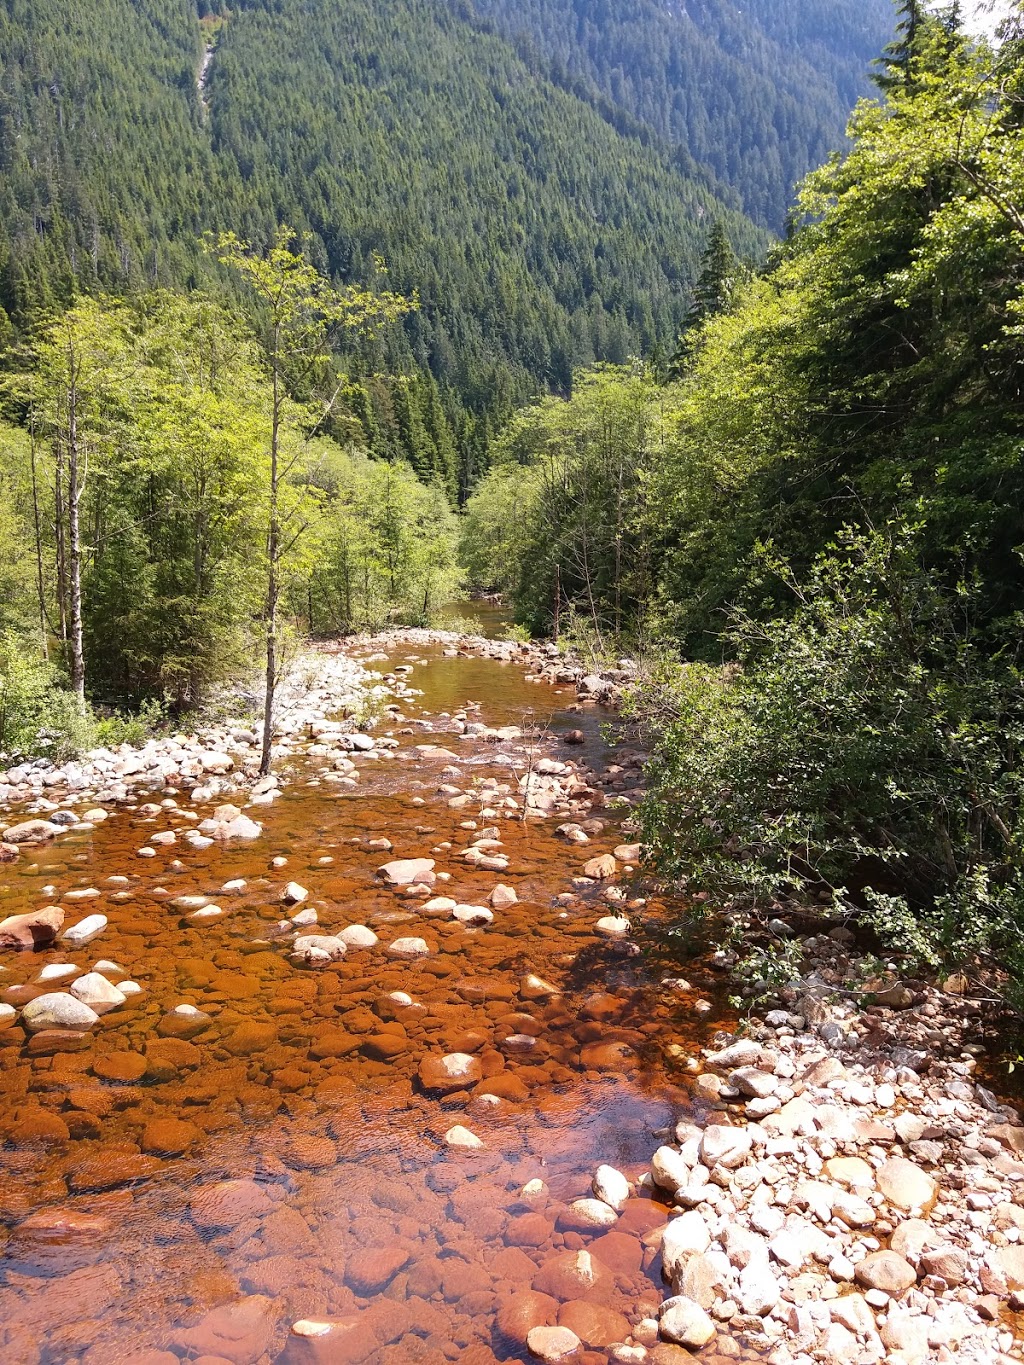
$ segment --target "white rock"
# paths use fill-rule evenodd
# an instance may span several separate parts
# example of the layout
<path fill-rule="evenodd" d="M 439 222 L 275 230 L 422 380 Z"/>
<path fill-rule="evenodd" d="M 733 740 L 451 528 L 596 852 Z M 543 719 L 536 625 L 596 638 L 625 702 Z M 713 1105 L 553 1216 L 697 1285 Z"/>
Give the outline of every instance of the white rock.
<path fill-rule="evenodd" d="M 85 974 L 76 979 L 69 988 L 72 995 L 101 1015 L 124 1004 L 127 997 L 121 989 L 113 984 L 101 973 L 95 971 Z"/>
<path fill-rule="evenodd" d="M 417 937 L 404 937 L 396 940 L 387 948 L 390 955 L 405 959 L 413 959 L 424 956 L 429 955 L 430 949 L 424 939 Z"/>
<path fill-rule="evenodd" d="M 702 1216 L 693 1209 L 671 1220 L 664 1229 L 661 1248 L 665 1274 L 668 1279 L 672 1280 L 690 1255 L 707 1251 L 711 1243 L 710 1233 Z"/>
<path fill-rule="evenodd" d="M 464 1151 L 475 1151 L 483 1149 L 484 1145 L 483 1141 L 464 1126 L 456 1125 L 445 1132 L 445 1144 L 454 1149 Z"/>
<path fill-rule="evenodd" d="M 296 938 L 292 946 L 292 956 L 311 965 L 321 966 L 344 957 L 346 950 L 346 943 L 340 937 L 324 935 L 305 935 Z"/>
<path fill-rule="evenodd" d="M 36 979 L 40 984 L 70 976 L 76 975 L 80 970 L 74 963 L 52 963 L 43 967 Z"/>
<path fill-rule="evenodd" d="M 41 995 L 28 1002 L 22 1012 L 22 1022 L 33 1033 L 48 1029 L 67 1029 L 83 1031 L 98 1022 L 99 1016 L 94 1010 L 71 994 L 54 992 Z"/>
<path fill-rule="evenodd" d="M 369 948 L 374 946 L 379 942 L 378 937 L 372 930 L 365 926 L 356 924 L 349 926 L 339 932 L 338 936 L 349 948 Z"/>
<path fill-rule="evenodd" d="M 481 926 L 491 923 L 494 917 L 493 913 L 488 907 L 463 904 L 457 904 L 452 912 L 453 918 L 468 926 Z"/>
<path fill-rule="evenodd" d="M 65 930 L 61 936 L 63 943 L 78 946 L 86 944 L 96 937 L 107 927 L 108 921 L 107 916 L 100 914 L 95 914 L 87 917 L 75 925 Z"/>
<path fill-rule="evenodd" d="M 293 881 L 288 883 L 281 895 L 280 899 L 287 904 L 300 904 L 308 898 L 308 890 L 296 882 Z"/>
<path fill-rule="evenodd" d="M 780 1285 L 769 1267 L 763 1262 L 754 1260 L 740 1274 L 736 1298 L 742 1312 L 746 1314 L 761 1316 L 771 1311 L 780 1300 Z"/>
<path fill-rule="evenodd" d="M 623 1174 L 609 1165 L 600 1165 L 594 1175 L 592 1185 L 594 1195 L 615 1210 L 621 1212 L 632 1193 L 632 1186 Z"/>

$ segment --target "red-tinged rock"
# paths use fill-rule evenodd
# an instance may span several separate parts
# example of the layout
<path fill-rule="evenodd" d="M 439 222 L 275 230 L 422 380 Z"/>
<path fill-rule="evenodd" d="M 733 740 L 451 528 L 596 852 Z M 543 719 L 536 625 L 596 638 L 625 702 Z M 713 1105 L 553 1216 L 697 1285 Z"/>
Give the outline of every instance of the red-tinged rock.
<path fill-rule="evenodd" d="M 583 1066 L 587 1069 L 601 1071 L 619 1071 L 637 1064 L 638 1059 L 634 1049 L 625 1042 L 597 1042 L 586 1045 L 581 1050 L 580 1058 Z"/>
<path fill-rule="evenodd" d="M 161 1169 L 162 1163 L 156 1158 L 132 1152 L 119 1152 L 115 1150 L 82 1161 L 70 1170 L 67 1179 L 69 1189 L 76 1193 L 96 1192 L 105 1191 L 151 1177 Z"/>
<path fill-rule="evenodd" d="M 197 1326 L 177 1333 L 174 1344 L 200 1357 L 212 1355 L 236 1365 L 251 1365 L 263 1355 L 272 1341 L 278 1311 L 270 1299 L 262 1295 L 252 1295 L 231 1304 L 216 1308 L 207 1314 Z"/>
<path fill-rule="evenodd" d="M 529 1089 L 519 1077 L 511 1072 L 504 1072 L 491 1077 L 478 1084 L 474 1091 L 474 1095 L 491 1095 L 512 1102 L 519 1102 L 529 1099 L 530 1093 Z"/>
<path fill-rule="evenodd" d="M 318 1060 L 344 1057 L 358 1050 L 362 1044 L 362 1039 L 340 1028 L 324 1027 L 319 1030 L 311 1042 L 309 1052 L 311 1057 Z"/>
<path fill-rule="evenodd" d="M 202 1228 L 231 1228 L 250 1218 L 262 1218 L 271 1213 L 276 1206 L 262 1188 L 252 1179 L 233 1179 L 202 1186 L 193 1193 L 190 1202 L 190 1212 L 193 1223 Z"/>
<path fill-rule="evenodd" d="M 483 1076 L 481 1060 L 472 1054 L 453 1053 L 445 1055 L 427 1055 L 420 1064 L 418 1074 L 421 1085 L 427 1091 L 446 1094 L 478 1084 Z"/>
<path fill-rule="evenodd" d="M 277 1030 L 274 1024 L 248 1020 L 237 1027 L 224 1041 L 223 1045 L 228 1052 L 235 1056 L 249 1056 L 263 1052 L 277 1042 Z"/>
<path fill-rule="evenodd" d="M 146 1067 L 145 1073 L 148 1079 L 165 1082 L 178 1079 L 182 1073 L 196 1068 L 201 1064 L 202 1056 L 199 1048 L 183 1039 L 162 1038 L 148 1040 L 145 1047 Z"/>
<path fill-rule="evenodd" d="M 545 1263 L 534 1278 L 533 1287 L 537 1291 L 565 1301 L 588 1297 L 592 1293 L 605 1293 L 612 1285 L 612 1272 L 588 1250 L 566 1252 L 553 1258 Z"/>
<path fill-rule="evenodd" d="M 496 1328 L 501 1337 L 521 1347 L 525 1346 L 528 1334 L 534 1327 L 555 1324 L 559 1305 L 556 1299 L 546 1294 L 529 1290 L 524 1290 L 512 1294 L 499 1303 L 496 1319 Z"/>
<path fill-rule="evenodd" d="M 503 1249 L 493 1258 L 489 1267 L 494 1277 L 514 1284 L 525 1283 L 531 1280 L 537 1268 L 530 1256 L 516 1246 Z"/>
<path fill-rule="evenodd" d="M 66 1272 L 93 1264 L 106 1254 L 105 1239 L 113 1228 L 112 1220 L 106 1216 L 59 1208 L 37 1210 L 20 1222 L 14 1230 L 5 1251 L 12 1268 L 24 1272 L 49 1275 Z"/>
<path fill-rule="evenodd" d="M 510 1220 L 506 1228 L 505 1240 L 512 1247 L 539 1247 L 544 1245 L 551 1239 L 554 1229 L 553 1221 L 544 1214 L 537 1212 L 528 1212 Z"/>
<path fill-rule="evenodd" d="M 323 1317 L 299 1320 L 293 1323 L 283 1352 L 279 1359 L 279 1365 L 358 1365 L 379 1350 L 380 1343 L 367 1313 L 335 1318 Z"/>
<path fill-rule="evenodd" d="M 21 1111 L 8 1133 L 10 1141 L 20 1146 L 39 1144 L 45 1145 L 60 1144 L 68 1141 L 70 1136 L 67 1124 L 60 1116 L 40 1108 Z"/>
<path fill-rule="evenodd" d="M 284 1158 L 287 1164 L 295 1169 L 308 1170 L 318 1170 L 329 1169 L 337 1164 L 338 1152 L 335 1143 L 329 1138 L 310 1135 L 297 1135 L 290 1140 L 284 1153 Z"/>
<path fill-rule="evenodd" d="M 0 842 L 0 864 L 13 862 L 18 858 L 20 850 L 16 844 L 5 842 Z"/>
<path fill-rule="evenodd" d="M 400 1244 L 388 1247 L 368 1247 L 354 1251 L 346 1268 L 345 1279 L 351 1288 L 360 1296 L 368 1296 L 380 1292 L 410 1259 L 410 1249 Z"/>
<path fill-rule="evenodd" d="M 621 1218 L 615 1229 L 595 1239 L 588 1244 L 588 1249 L 593 1256 L 617 1274 L 630 1275 L 640 1270 L 643 1256 L 643 1246 L 639 1238 L 621 1231 Z"/>
<path fill-rule="evenodd" d="M 101 1079 L 123 1083 L 133 1083 L 139 1081 L 147 1070 L 147 1059 L 138 1053 L 125 1051 L 106 1054 L 95 1058 L 92 1064 L 92 1072 Z"/>
<path fill-rule="evenodd" d="M 570 1329 L 586 1346 L 598 1348 L 625 1341 L 631 1330 L 629 1321 L 621 1314 L 603 1305 L 579 1300 L 561 1304 L 557 1316 L 558 1325 Z"/>
<path fill-rule="evenodd" d="M 408 1050 L 409 1043 L 407 1036 L 391 1033 L 376 1033 L 362 1039 L 362 1052 L 372 1059 L 382 1061 L 388 1061 L 402 1054 Z"/>
<path fill-rule="evenodd" d="M 0 922 L 0 948 L 29 949 L 41 949 L 51 946 L 64 923 L 65 913 L 60 906 L 50 906 L 34 911 L 10 916 Z"/>
<path fill-rule="evenodd" d="M 14 1322 L 32 1326 L 41 1334 L 50 1335 L 57 1329 L 85 1322 L 99 1322 L 123 1292 L 123 1285 L 120 1277 L 111 1265 L 90 1265 L 58 1276 L 47 1283 L 47 1292 L 26 1298 L 11 1316 Z"/>
<path fill-rule="evenodd" d="M 146 1153 L 164 1155 L 180 1155 L 185 1152 L 202 1137 L 201 1131 L 192 1123 L 168 1117 L 152 1119 L 144 1130 L 141 1141 L 142 1150 Z"/>

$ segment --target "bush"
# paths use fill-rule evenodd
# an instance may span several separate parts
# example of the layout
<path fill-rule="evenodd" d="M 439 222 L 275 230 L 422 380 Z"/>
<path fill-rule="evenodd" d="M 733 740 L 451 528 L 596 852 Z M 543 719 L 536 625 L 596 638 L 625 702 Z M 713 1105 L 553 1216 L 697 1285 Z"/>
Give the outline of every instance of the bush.
<path fill-rule="evenodd" d="M 74 757 L 93 742 L 92 716 L 87 708 L 83 711 L 74 694 L 63 688 L 53 666 L 25 648 L 15 635 L 8 633 L 0 637 L 0 753 L 11 759 L 46 756 L 59 763 Z"/>
<path fill-rule="evenodd" d="M 632 696 L 632 711 L 645 716 L 656 740 L 650 789 L 641 813 L 644 837 L 663 876 L 688 888 L 756 910 L 770 909 L 787 896 L 827 890 L 836 908 L 864 919 L 889 943 L 932 965 L 994 955 L 1011 971 L 1010 993 L 1024 1003 L 1022 832 L 1024 713 L 1020 673 L 1011 659 L 997 655 L 971 629 L 972 593 L 963 583 L 951 590 L 919 565 L 913 532 L 896 525 L 883 532 L 845 533 L 814 565 L 804 584 L 762 551 L 761 571 L 780 577 L 797 604 L 790 617 L 762 622 L 745 613 L 734 613 L 729 634 L 738 664 L 727 671 L 701 665 L 675 666 Z"/>

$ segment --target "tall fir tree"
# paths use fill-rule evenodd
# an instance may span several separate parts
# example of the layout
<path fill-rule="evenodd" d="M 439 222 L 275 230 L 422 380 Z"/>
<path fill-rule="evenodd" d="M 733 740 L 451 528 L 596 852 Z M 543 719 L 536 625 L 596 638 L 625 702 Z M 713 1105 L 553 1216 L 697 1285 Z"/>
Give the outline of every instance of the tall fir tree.
<path fill-rule="evenodd" d="M 675 349 L 668 366 L 669 378 L 678 378 L 687 368 L 696 338 L 702 326 L 711 318 L 726 310 L 730 305 L 741 270 L 740 263 L 730 243 L 722 222 L 719 218 L 713 224 L 709 232 L 698 275 L 691 289 L 691 299 Z"/>

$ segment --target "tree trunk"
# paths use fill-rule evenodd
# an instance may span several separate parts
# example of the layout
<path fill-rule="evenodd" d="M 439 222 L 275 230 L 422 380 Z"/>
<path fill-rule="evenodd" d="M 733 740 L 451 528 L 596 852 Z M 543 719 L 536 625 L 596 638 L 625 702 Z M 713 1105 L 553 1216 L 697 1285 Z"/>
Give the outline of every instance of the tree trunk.
<path fill-rule="evenodd" d="M 62 648 L 66 651 L 68 636 L 68 602 L 67 579 L 66 530 L 64 503 L 64 467 L 63 448 L 59 434 L 55 438 L 54 484 L 55 550 L 58 606 L 59 614 L 59 632 Z"/>
<path fill-rule="evenodd" d="M 36 556 L 38 603 L 42 649 L 44 660 L 49 659 L 49 629 L 46 609 L 42 552 L 42 543 L 36 468 L 36 451 L 35 430 L 33 425 L 30 434 L 31 479 L 34 521 Z"/>
<path fill-rule="evenodd" d="M 81 484 L 79 473 L 79 454 L 77 428 L 77 397 L 73 378 L 69 396 L 68 450 L 68 541 L 69 557 L 71 680 L 73 690 L 82 708 L 85 700 L 85 666 L 83 642 L 81 576 L 80 510 Z"/>
<path fill-rule="evenodd" d="M 281 409 L 281 391 L 279 337 L 275 331 L 273 355 L 273 396 L 271 450 L 270 502 L 268 532 L 268 580 L 266 614 L 266 672 L 262 748 L 259 773 L 263 777 L 270 772 L 272 753 L 274 703 L 277 679 L 277 615 L 279 591 L 278 566 L 280 531 L 278 513 L 278 464 Z"/>

